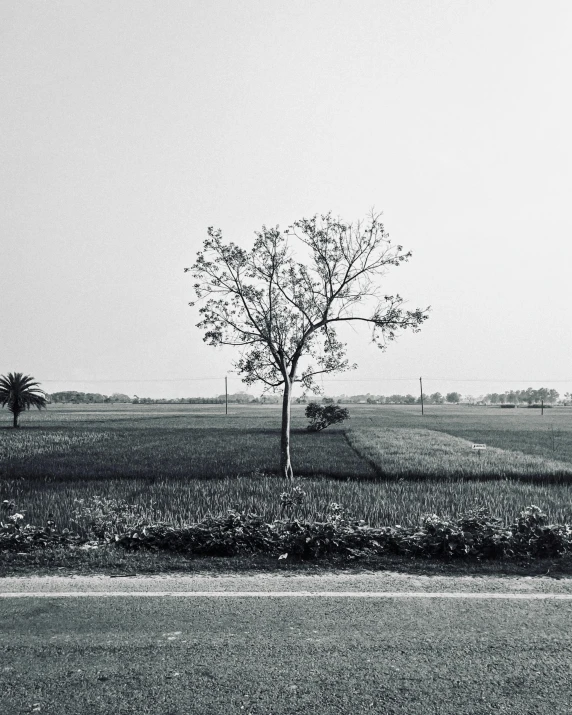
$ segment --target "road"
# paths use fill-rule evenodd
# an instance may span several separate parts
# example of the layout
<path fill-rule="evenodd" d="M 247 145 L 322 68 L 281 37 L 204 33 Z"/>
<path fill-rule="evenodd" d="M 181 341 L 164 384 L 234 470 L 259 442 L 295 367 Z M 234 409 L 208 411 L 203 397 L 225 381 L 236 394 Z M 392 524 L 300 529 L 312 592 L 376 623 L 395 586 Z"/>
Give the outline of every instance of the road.
<path fill-rule="evenodd" d="M 356 575 L 108 578 L 104 577 L 0 578 L 0 700 L 3 712 L 66 715 L 125 713 L 175 715 L 242 713 L 256 715 L 302 713 L 321 714 L 387 713 L 455 715 L 494 713 L 569 715 L 572 710 L 572 579 L 423 577 L 382 573 Z"/>

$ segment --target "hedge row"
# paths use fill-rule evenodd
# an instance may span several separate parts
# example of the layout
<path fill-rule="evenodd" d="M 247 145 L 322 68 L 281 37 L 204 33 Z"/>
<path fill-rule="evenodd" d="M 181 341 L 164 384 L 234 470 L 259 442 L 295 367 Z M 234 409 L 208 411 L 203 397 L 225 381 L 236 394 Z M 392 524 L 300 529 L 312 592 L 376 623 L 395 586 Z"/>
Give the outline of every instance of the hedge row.
<path fill-rule="evenodd" d="M 532 505 L 523 510 L 517 520 L 507 527 L 484 509 L 471 511 L 454 520 L 446 520 L 434 514 L 425 516 L 418 527 L 389 527 L 373 528 L 347 514 L 339 504 L 330 504 L 325 522 L 310 522 L 292 518 L 266 523 L 256 514 L 231 510 L 224 516 L 209 518 L 199 523 L 177 528 L 164 523 L 148 524 L 137 509 L 122 502 L 97 498 L 90 505 L 80 504 L 79 514 L 88 521 L 82 533 L 58 528 L 52 521 L 41 527 L 23 524 L 23 515 L 15 513 L 0 522 L 0 551 L 26 552 L 34 549 L 65 545 L 73 549 L 97 548 L 107 543 L 129 550 L 144 549 L 202 555 L 229 556 L 241 553 L 264 552 L 283 558 L 317 559 L 334 553 L 354 560 L 360 556 L 393 554 L 440 559 L 469 558 L 486 559 L 520 557 L 556 557 L 572 553 L 572 526 L 548 524 L 546 516 L 539 507 Z M 282 503 L 293 507 L 300 500 L 284 493 Z"/>

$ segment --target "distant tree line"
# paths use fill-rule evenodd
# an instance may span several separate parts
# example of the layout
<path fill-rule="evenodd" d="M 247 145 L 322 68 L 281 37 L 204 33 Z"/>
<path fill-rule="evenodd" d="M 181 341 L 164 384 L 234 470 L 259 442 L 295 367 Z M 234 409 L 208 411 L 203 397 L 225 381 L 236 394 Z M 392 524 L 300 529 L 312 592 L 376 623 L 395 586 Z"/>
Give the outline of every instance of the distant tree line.
<path fill-rule="evenodd" d="M 502 393 L 491 393 L 484 396 L 483 401 L 489 404 L 539 404 L 543 402 L 546 404 L 555 404 L 559 398 L 559 393 L 553 389 L 543 388 L 535 389 L 530 387 L 525 390 L 513 390 Z"/>
<path fill-rule="evenodd" d="M 128 403 L 132 402 L 132 398 L 127 395 L 119 393 L 115 393 L 109 396 L 98 393 L 87 393 L 75 391 L 64 391 L 53 393 L 48 395 L 49 402 L 54 403 L 94 404 L 95 403 Z"/>
<path fill-rule="evenodd" d="M 476 398 L 470 395 L 463 396 L 457 392 L 450 392 L 443 395 L 439 392 L 428 394 L 423 393 L 423 401 L 425 405 L 446 404 L 457 404 L 462 403 L 486 405 L 515 404 L 540 405 L 543 401 L 545 405 L 552 405 L 559 402 L 566 405 L 572 403 L 572 392 L 565 393 L 563 399 L 559 401 L 560 395 L 555 389 L 542 388 L 536 389 L 530 387 L 522 390 L 512 390 L 501 393 L 492 393 L 480 396 Z M 325 404 L 335 403 L 390 404 L 403 404 L 407 405 L 420 404 L 421 396 L 395 394 L 387 396 L 367 393 L 349 396 L 345 395 L 333 397 L 323 397 L 321 401 Z M 301 397 L 296 401 L 303 404 L 307 401 L 305 397 Z"/>
<path fill-rule="evenodd" d="M 526 389 L 506 391 L 502 393 L 491 393 L 476 398 L 468 395 L 464 397 L 458 392 L 423 394 L 424 405 L 453 404 L 465 403 L 472 404 L 525 404 L 529 405 L 538 404 L 552 405 L 558 403 L 560 395 L 556 390 L 545 388 L 534 389 L 530 387 Z M 225 394 L 211 397 L 157 398 L 130 396 L 120 393 L 115 393 L 110 396 L 98 393 L 87 393 L 75 391 L 64 391 L 47 395 L 48 401 L 52 403 L 95 404 L 123 403 L 142 404 L 225 404 Z M 388 404 L 409 405 L 420 404 L 422 398 L 409 394 L 377 395 L 367 394 L 348 395 L 320 398 L 323 404 L 345 403 L 350 404 Z M 280 396 L 273 394 L 264 394 L 257 398 L 245 392 L 228 394 L 228 404 L 279 404 Z M 561 403 L 572 404 L 572 392 L 566 392 Z M 303 396 L 294 400 L 299 404 L 305 404 L 310 400 Z"/>
<path fill-rule="evenodd" d="M 55 404 L 59 403 L 66 404 L 101 404 L 120 403 L 143 404 L 224 404 L 226 399 L 224 394 L 219 396 L 207 397 L 165 398 L 155 398 L 135 396 L 131 397 L 121 393 L 115 393 L 110 396 L 98 393 L 88 393 L 76 391 L 62 391 L 47 395 L 48 402 Z M 245 404 L 252 403 L 256 404 L 277 403 L 281 400 L 278 395 L 264 395 L 260 397 L 255 397 L 244 392 L 227 395 L 229 404 Z"/>
<path fill-rule="evenodd" d="M 373 395 L 369 393 L 349 396 L 345 395 L 337 397 L 323 397 L 321 401 L 325 404 L 331 404 L 335 402 L 339 404 L 345 403 L 352 404 L 402 404 L 409 405 L 418 404 L 422 401 L 420 396 L 394 394 L 389 396 L 379 395 Z M 441 404 L 448 403 L 455 404 L 461 402 L 461 395 L 456 392 L 447 393 L 444 397 L 440 392 L 436 392 L 430 395 L 423 393 L 423 398 L 424 404 Z M 307 400 L 304 396 L 295 400 L 299 403 L 304 404 Z"/>

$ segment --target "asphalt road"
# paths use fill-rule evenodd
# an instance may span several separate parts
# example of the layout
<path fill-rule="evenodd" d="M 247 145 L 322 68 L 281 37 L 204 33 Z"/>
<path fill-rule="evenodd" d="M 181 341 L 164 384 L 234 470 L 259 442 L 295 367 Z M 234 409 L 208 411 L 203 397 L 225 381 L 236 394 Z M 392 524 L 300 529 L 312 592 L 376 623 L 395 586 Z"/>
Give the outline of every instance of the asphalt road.
<path fill-rule="evenodd" d="M 0 711 L 12 714 L 35 712 L 58 715 L 125 713 L 175 715 L 234 713 L 270 714 L 293 713 L 404 713 L 408 715 L 506 713 L 569 715 L 572 711 L 572 581 L 531 578 L 433 578 L 385 574 L 290 577 L 158 577 L 139 579 L 101 577 L 0 579 Z"/>

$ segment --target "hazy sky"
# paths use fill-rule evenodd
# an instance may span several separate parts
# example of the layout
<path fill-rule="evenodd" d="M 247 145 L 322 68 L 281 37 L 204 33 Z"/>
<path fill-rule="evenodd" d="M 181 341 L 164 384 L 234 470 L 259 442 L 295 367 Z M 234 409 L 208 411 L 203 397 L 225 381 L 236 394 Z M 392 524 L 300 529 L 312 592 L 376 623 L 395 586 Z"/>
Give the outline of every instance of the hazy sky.
<path fill-rule="evenodd" d="M 572 390 L 572 209 L 572 101 L 570 93 L 572 5 L 569 0 L 186 0 L 53 0 L 0 0 L 0 238 L 0 374 L 19 370 L 34 375 L 48 392 L 67 389 L 159 397 L 220 394 L 235 354 L 232 349 L 215 350 L 202 343 L 190 276 L 182 268 L 191 265 L 210 225 L 221 228 L 225 237 L 248 248 L 261 224 L 287 226 L 298 218 L 331 211 L 349 221 L 363 218 L 373 206 L 382 212 L 391 238 L 413 252 L 413 258 L 388 276 L 387 291 L 400 291 L 411 307 L 432 305 L 431 317 L 418 335 L 405 335 L 384 354 L 369 342 L 368 332 L 348 332 L 350 360 L 359 362 L 359 370 L 323 382 L 328 394 L 416 392 L 421 374 L 426 392 L 455 390 L 476 395 L 505 388 L 554 387 L 561 393 Z M 234 376 L 228 388 L 244 389 Z"/>

